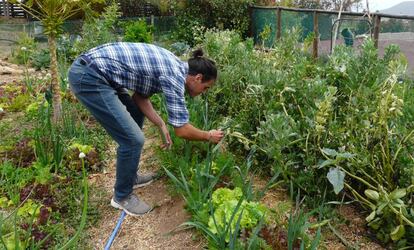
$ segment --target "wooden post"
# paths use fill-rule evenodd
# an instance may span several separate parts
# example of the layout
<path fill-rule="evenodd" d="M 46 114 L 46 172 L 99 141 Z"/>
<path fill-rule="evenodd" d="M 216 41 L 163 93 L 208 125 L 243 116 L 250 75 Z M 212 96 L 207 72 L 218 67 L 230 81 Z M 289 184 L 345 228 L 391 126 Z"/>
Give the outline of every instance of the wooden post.
<path fill-rule="evenodd" d="M 4 0 L 3 4 L 3 8 L 4 16 L 6 17 L 10 17 L 10 11 L 9 4 L 7 0 Z"/>
<path fill-rule="evenodd" d="M 9 4 L 10 8 L 10 13 L 12 17 L 16 17 L 15 16 L 14 4 Z"/>
<path fill-rule="evenodd" d="M 318 41 L 319 37 L 318 20 L 318 15 L 317 11 L 314 11 L 313 15 L 313 29 L 314 33 L 313 48 L 313 57 L 315 60 L 318 56 Z"/>
<path fill-rule="evenodd" d="M 248 10 L 249 20 L 248 35 L 249 37 L 253 37 L 253 10 L 251 5 L 249 5 Z"/>
<path fill-rule="evenodd" d="M 374 25 L 374 43 L 376 48 L 378 48 L 379 35 L 380 31 L 381 17 L 379 15 L 375 15 L 374 22 L 375 22 Z"/>
<path fill-rule="evenodd" d="M 277 32 L 276 36 L 277 40 L 280 40 L 281 38 L 281 19 L 282 21 L 281 16 L 282 12 L 280 8 L 278 8 L 277 11 Z"/>

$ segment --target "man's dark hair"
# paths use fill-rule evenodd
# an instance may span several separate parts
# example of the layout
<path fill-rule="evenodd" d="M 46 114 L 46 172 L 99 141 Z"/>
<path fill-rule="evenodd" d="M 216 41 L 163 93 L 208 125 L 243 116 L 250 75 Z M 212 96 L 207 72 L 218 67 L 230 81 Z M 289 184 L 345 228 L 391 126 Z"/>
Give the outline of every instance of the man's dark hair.
<path fill-rule="evenodd" d="M 202 81 L 205 82 L 217 78 L 217 69 L 214 61 L 205 57 L 203 57 L 203 53 L 202 49 L 198 49 L 194 51 L 193 50 L 192 57 L 188 60 L 189 70 L 188 75 L 194 75 L 201 74 L 204 76 L 203 77 Z"/>

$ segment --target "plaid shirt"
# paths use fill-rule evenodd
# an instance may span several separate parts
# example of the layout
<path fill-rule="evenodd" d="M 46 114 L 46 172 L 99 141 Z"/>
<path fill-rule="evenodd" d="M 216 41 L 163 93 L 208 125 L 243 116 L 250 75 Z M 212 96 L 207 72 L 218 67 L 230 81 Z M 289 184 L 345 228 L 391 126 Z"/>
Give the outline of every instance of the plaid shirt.
<path fill-rule="evenodd" d="M 94 63 L 108 81 L 117 88 L 123 87 L 134 91 L 148 97 L 155 93 L 163 92 L 166 98 L 166 102 L 168 114 L 168 122 L 175 127 L 180 127 L 189 122 L 189 115 L 186 107 L 184 94 L 185 92 L 185 80 L 188 73 L 188 63 L 182 61 L 169 51 L 151 44 L 118 42 L 114 43 L 105 44 L 90 50 L 84 54 Z"/>

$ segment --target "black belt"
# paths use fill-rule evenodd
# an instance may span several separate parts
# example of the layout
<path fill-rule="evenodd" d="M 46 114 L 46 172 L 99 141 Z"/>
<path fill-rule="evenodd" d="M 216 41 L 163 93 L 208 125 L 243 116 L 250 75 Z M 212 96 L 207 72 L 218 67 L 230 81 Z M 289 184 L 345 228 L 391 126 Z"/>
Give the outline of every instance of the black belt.
<path fill-rule="evenodd" d="M 103 75 L 102 73 L 97 66 L 90 58 L 85 55 L 81 55 L 80 58 L 80 64 L 85 65 L 83 66 L 87 66 L 94 70 L 94 71 L 98 73 L 102 76 Z"/>
<path fill-rule="evenodd" d="M 80 64 L 91 68 L 92 69 L 97 73 L 108 82 L 106 83 L 108 84 L 115 88 L 115 84 L 111 84 L 113 83 L 107 79 L 107 78 L 101 71 L 97 66 L 89 57 L 85 55 L 81 55 L 79 58 L 79 60 Z"/>

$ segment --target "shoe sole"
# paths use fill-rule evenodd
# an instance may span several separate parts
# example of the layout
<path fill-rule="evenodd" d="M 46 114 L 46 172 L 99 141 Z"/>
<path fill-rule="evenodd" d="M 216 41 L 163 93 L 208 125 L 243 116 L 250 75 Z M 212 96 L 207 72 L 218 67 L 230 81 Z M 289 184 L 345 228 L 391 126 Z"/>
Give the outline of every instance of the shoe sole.
<path fill-rule="evenodd" d="M 132 213 L 127 210 L 122 206 L 116 202 L 115 202 L 113 198 L 111 200 L 111 206 L 117 209 L 121 209 L 121 210 L 125 211 L 125 213 L 131 216 L 136 217 L 142 216 L 148 213 L 152 210 L 152 208 L 148 211 L 144 213 L 140 214 L 138 214 Z"/>
<path fill-rule="evenodd" d="M 144 187 L 152 183 L 154 181 L 152 180 L 149 181 L 145 183 L 139 184 L 133 186 L 133 189 L 138 189 L 136 188 Z"/>

